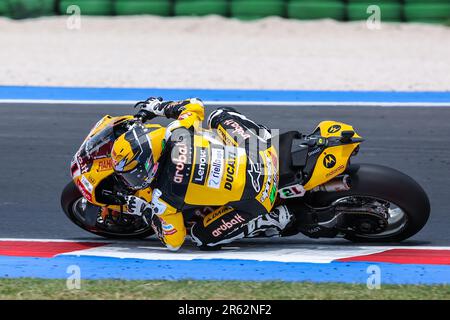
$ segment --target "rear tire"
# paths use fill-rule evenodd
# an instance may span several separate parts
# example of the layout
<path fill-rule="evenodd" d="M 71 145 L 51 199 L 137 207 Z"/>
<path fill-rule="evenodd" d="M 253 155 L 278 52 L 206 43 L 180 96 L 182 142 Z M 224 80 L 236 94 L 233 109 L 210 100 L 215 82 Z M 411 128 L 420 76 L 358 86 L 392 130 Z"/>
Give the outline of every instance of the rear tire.
<path fill-rule="evenodd" d="M 352 187 L 349 191 L 341 192 L 321 192 L 314 195 L 314 205 L 325 206 L 329 205 L 339 199 L 350 196 L 371 197 L 387 201 L 395 205 L 403 211 L 406 216 L 406 222 L 402 229 L 397 233 L 378 238 L 359 234 L 347 234 L 345 238 L 354 242 L 399 242 L 411 237 L 419 232 L 424 226 L 429 219 L 430 211 L 430 203 L 427 195 L 423 189 L 417 182 L 407 175 L 401 172 L 391 168 L 383 166 L 368 164 L 350 165 L 345 174 L 350 174 Z"/>
<path fill-rule="evenodd" d="M 89 226 L 85 224 L 77 216 L 73 211 L 73 204 L 77 201 L 84 197 L 82 195 L 73 181 L 67 184 L 63 191 L 61 195 L 61 205 L 64 212 L 69 219 L 75 224 L 84 230 L 99 236 L 112 239 L 143 239 L 148 237 L 154 234 L 153 230 L 149 225 L 148 229 L 145 229 L 141 232 L 133 234 L 126 234 L 116 233 L 109 231 L 104 230 L 100 225 L 93 226 Z"/>

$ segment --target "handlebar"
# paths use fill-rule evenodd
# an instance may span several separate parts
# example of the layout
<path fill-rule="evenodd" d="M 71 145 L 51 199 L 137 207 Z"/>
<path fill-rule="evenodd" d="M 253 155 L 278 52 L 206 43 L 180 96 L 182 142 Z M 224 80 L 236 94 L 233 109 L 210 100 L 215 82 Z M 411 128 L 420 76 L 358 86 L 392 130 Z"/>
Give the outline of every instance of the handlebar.
<path fill-rule="evenodd" d="M 126 195 L 122 193 L 119 192 L 115 193 L 111 191 L 107 190 L 102 190 L 101 192 L 103 196 L 108 197 L 112 199 L 116 200 L 122 205 L 126 203 Z"/>

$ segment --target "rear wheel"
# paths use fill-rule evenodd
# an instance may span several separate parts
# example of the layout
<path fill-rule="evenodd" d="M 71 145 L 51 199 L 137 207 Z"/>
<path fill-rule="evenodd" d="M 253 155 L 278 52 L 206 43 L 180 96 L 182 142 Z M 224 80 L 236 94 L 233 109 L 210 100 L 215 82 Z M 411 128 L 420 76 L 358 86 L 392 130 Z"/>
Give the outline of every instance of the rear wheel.
<path fill-rule="evenodd" d="M 358 165 L 351 165 L 345 173 L 351 176 L 352 186 L 349 191 L 342 192 L 318 193 L 314 195 L 314 206 L 340 206 L 354 207 L 369 208 L 371 212 L 366 215 L 360 211 L 348 215 L 347 223 L 351 224 L 351 230 L 345 231 L 345 238 L 354 242 L 399 242 L 411 237 L 420 231 L 428 220 L 430 213 L 430 205 L 428 197 L 422 187 L 410 177 L 394 169 L 377 165 L 362 164 Z M 377 219 L 377 211 L 386 215 L 385 219 Z"/>
<path fill-rule="evenodd" d="M 148 237 L 154 234 L 153 229 L 142 221 L 135 220 L 140 218 L 130 216 L 126 218 L 118 216 L 115 221 L 113 216 L 103 220 L 100 215 L 102 208 L 90 203 L 83 197 L 74 183 L 70 182 L 65 187 L 61 195 L 61 205 L 64 212 L 71 221 L 83 229 L 96 235 L 108 238 L 121 239 L 140 239 Z"/>

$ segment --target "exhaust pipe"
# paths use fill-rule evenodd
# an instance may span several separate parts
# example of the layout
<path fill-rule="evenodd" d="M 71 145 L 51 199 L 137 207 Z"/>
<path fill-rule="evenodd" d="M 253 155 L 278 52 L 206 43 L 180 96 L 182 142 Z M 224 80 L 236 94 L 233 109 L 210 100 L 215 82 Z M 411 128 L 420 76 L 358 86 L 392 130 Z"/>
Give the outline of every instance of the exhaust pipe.
<path fill-rule="evenodd" d="M 313 192 L 338 192 L 347 191 L 351 189 L 351 179 L 349 175 L 344 175 L 343 177 L 339 177 L 332 180 L 311 190 Z"/>

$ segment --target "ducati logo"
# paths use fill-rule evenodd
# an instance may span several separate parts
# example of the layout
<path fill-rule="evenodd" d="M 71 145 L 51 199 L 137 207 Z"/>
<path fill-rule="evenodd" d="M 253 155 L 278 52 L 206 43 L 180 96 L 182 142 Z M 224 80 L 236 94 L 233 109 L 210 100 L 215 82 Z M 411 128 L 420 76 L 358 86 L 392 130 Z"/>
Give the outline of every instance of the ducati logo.
<path fill-rule="evenodd" d="M 334 155 L 330 154 L 327 154 L 323 160 L 323 164 L 326 168 L 330 169 L 333 168 L 336 164 L 336 159 Z"/>
<path fill-rule="evenodd" d="M 328 130 L 328 133 L 334 133 L 338 132 L 341 128 L 341 126 L 339 125 L 335 125 L 331 126 Z"/>

